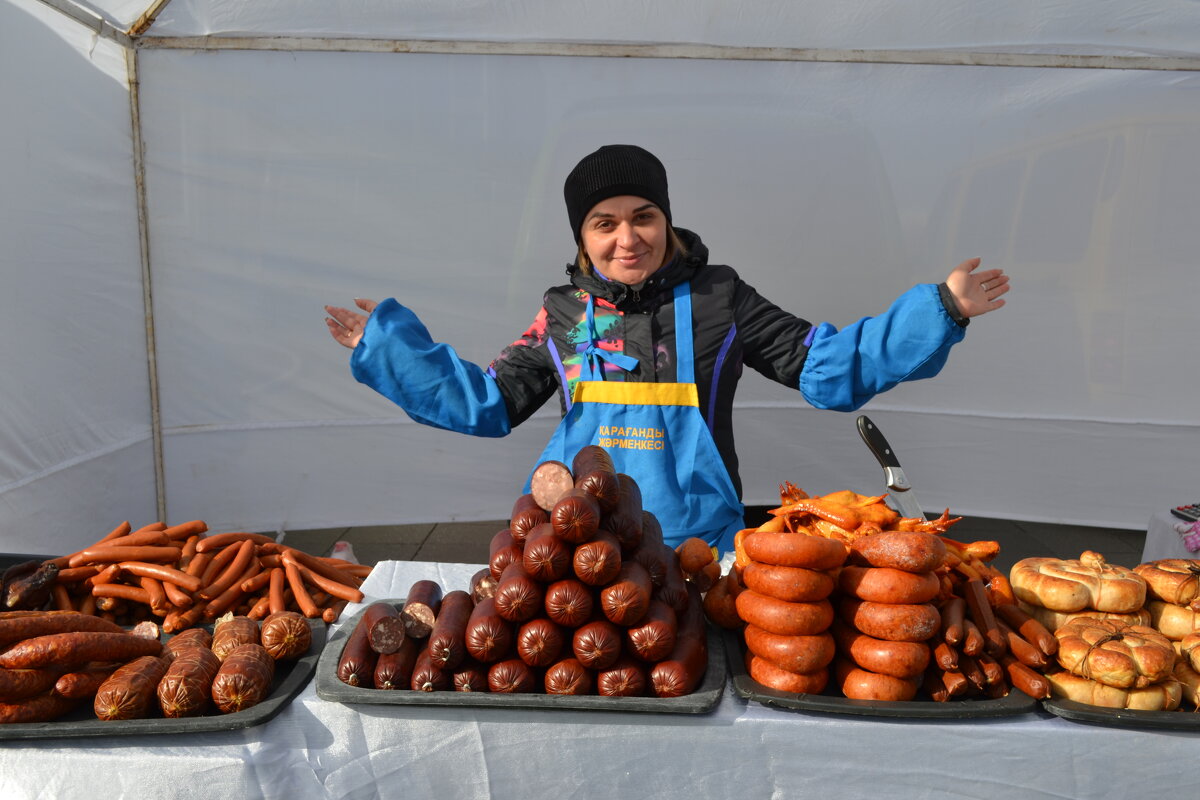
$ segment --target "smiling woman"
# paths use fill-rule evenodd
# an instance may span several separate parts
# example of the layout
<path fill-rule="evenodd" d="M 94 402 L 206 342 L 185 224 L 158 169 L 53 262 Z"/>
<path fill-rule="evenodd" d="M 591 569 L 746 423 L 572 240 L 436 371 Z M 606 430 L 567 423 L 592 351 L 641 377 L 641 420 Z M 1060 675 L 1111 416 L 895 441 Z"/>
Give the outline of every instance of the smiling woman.
<path fill-rule="evenodd" d="M 582 447 L 599 446 L 608 451 L 616 471 L 632 477 L 671 546 L 696 536 L 727 551 L 745 519 L 732 430 L 733 397 L 744 365 L 796 390 L 814 407 L 852 410 L 902 381 L 930 377 L 939 372 L 952 345 L 964 338 L 968 318 L 1001 307 L 1010 285 L 1001 269 L 978 270 L 979 258 L 961 262 L 943 283 L 912 287 L 878 317 L 867 317 L 841 330 L 827 323 L 814 325 L 768 302 L 726 265 L 708 264 L 708 251 L 698 235 L 673 224 L 665 167 L 656 156 L 635 145 L 607 145 L 584 157 L 565 179 L 564 198 L 579 254 L 568 270 L 570 284 L 549 288 L 532 325 L 485 369 L 460 359 L 449 345 L 434 342 L 418 318 L 395 300 L 355 300 L 365 314 L 327 305 L 329 331 L 337 342 L 354 349 L 350 364 L 355 377 L 397 403 L 417 422 L 473 435 L 503 437 L 557 393 L 564 418 L 533 467 L 548 460 L 570 464 Z"/>

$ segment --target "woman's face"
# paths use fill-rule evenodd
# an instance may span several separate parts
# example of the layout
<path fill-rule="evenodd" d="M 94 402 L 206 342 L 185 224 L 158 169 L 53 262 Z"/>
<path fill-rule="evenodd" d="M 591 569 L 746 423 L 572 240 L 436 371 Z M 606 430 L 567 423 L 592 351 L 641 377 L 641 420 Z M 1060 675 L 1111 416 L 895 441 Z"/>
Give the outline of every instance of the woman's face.
<path fill-rule="evenodd" d="M 630 195 L 623 195 L 604 200 L 592 208 L 585 217 L 581 231 L 581 242 L 593 266 L 607 278 L 629 284 L 639 284 L 663 266 L 668 246 L 667 220 L 664 214 L 657 206 L 646 199 Z"/>

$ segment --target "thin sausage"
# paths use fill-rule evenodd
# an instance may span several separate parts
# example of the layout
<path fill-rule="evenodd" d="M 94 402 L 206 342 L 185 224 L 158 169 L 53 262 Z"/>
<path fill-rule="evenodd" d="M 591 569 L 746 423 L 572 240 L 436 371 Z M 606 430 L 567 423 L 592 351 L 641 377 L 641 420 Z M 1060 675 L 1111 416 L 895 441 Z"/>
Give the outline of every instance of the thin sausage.
<path fill-rule="evenodd" d="M 201 553 L 218 550 L 232 544 L 240 544 L 246 541 L 263 544 L 275 544 L 275 538 L 264 534 L 241 532 L 225 532 L 204 537 L 197 544 L 196 552 Z"/>

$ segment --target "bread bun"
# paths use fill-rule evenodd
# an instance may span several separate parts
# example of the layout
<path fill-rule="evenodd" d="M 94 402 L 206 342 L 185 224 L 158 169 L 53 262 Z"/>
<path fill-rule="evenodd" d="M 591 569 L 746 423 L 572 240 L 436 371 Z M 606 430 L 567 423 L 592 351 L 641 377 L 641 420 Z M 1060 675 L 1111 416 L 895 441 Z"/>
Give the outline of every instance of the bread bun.
<path fill-rule="evenodd" d="M 1076 612 L 1088 609 L 1129 614 L 1145 605 L 1146 581 L 1134 571 L 1121 566 L 1108 564 L 1099 553 L 1085 551 L 1078 560 L 1049 558 L 1028 558 L 1018 561 L 1010 570 L 1010 581 L 1017 598 L 1030 604 L 1064 612 Z"/>
<path fill-rule="evenodd" d="M 1190 559 L 1163 559 L 1139 564 L 1133 570 L 1147 582 L 1147 597 L 1176 605 L 1192 605 L 1193 609 L 1200 610 L 1200 560 Z"/>
<path fill-rule="evenodd" d="M 1031 605 L 1022 601 L 1018 601 L 1018 606 L 1035 619 L 1051 632 L 1055 631 L 1064 624 L 1076 618 L 1110 619 L 1134 625 L 1151 625 L 1151 615 L 1148 609 L 1142 608 L 1130 613 L 1122 613 L 1087 610 L 1072 613 L 1056 611 L 1039 606 Z"/>
<path fill-rule="evenodd" d="M 1055 633 L 1058 644 L 1057 660 L 1064 669 L 1076 675 L 1118 688 L 1140 688 L 1162 681 L 1170 676 L 1176 659 L 1175 651 L 1168 639 L 1156 630 L 1145 626 L 1127 625 L 1118 621 L 1078 618 L 1059 628 Z"/>
<path fill-rule="evenodd" d="M 1176 662 L 1173 673 L 1173 678 L 1181 684 L 1182 692 L 1182 698 L 1195 707 L 1200 708 L 1200 673 L 1191 665 L 1182 660 Z"/>
<path fill-rule="evenodd" d="M 1183 685 L 1175 678 L 1168 678 L 1159 683 L 1137 689 L 1123 689 L 1110 686 L 1078 676 L 1066 671 L 1053 671 L 1046 676 L 1051 688 L 1052 696 L 1071 700 L 1085 704 L 1109 708 L 1157 711 L 1174 711 L 1179 707 L 1183 694 Z"/>
<path fill-rule="evenodd" d="M 1177 649 L 1181 660 L 1187 662 L 1193 670 L 1200 672 L 1200 631 L 1194 631 L 1186 636 L 1178 642 Z"/>
<path fill-rule="evenodd" d="M 1190 607 L 1167 603 L 1157 600 L 1149 600 L 1146 605 L 1151 617 L 1151 626 L 1157 630 L 1169 639 L 1178 641 L 1200 628 L 1200 612 L 1194 611 Z"/>

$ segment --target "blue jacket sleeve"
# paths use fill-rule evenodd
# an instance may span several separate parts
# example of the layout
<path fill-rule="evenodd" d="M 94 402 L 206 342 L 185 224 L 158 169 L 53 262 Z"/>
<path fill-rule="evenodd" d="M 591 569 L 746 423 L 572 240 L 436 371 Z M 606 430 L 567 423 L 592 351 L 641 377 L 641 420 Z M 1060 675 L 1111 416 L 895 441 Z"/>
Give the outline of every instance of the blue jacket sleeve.
<path fill-rule="evenodd" d="M 807 357 L 800 376 L 799 387 L 807 402 L 818 408 L 851 411 L 858 409 L 875 395 L 905 381 L 933 377 L 943 367 L 951 347 L 965 337 L 965 329 L 949 315 L 935 285 L 918 285 L 899 297 L 886 312 L 877 317 L 867 317 L 841 330 L 825 322 L 813 329 Z"/>
<path fill-rule="evenodd" d="M 426 328 L 414 313 L 392 298 L 379 303 L 368 320 L 362 339 L 351 355 L 351 371 L 355 378 L 399 405 L 412 420 L 431 426 L 477 436 L 502 437 L 511 431 L 505 404 L 495 380 L 476 364 L 460 358 L 451 346 L 433 341 Z"/>

